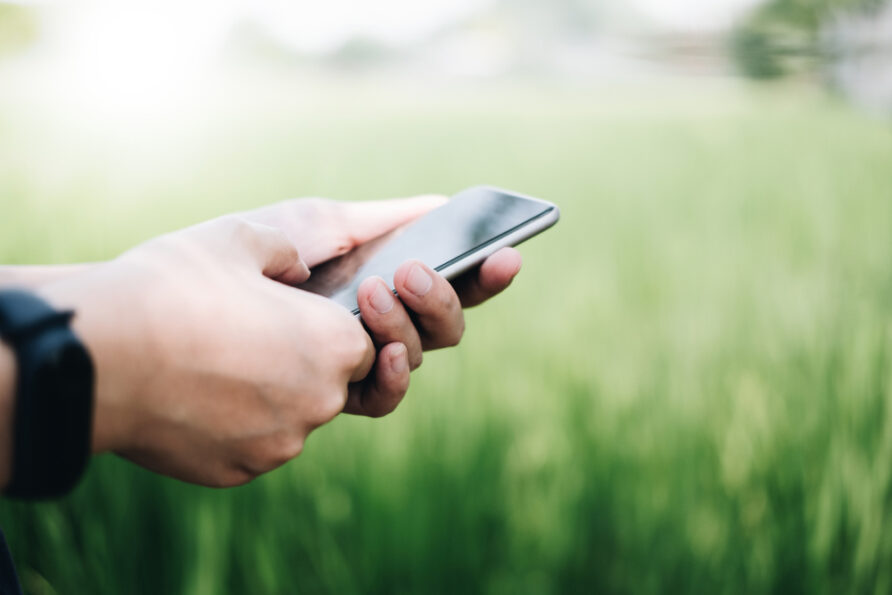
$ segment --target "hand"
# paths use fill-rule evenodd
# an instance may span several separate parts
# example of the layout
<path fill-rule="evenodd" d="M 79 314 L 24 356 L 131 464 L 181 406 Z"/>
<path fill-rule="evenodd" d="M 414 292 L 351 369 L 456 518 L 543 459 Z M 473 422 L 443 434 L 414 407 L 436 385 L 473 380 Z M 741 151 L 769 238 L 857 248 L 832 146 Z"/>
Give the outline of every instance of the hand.
<path fill-rule="evenodd" d="M 372 374 L 362 381 L 351 385 L 344 412 L 379 417 L 394 410 L 408 390 L 409 372 L 421 364 L 423 351 L 458 344 L 464 329 L 462 307 L 470 307 L 481 303 L 505 289 L 521 268 L 520 253 L 508 247 L 490 256 L 481 266 L 451 283 L 420 262 L 407 262 L 395 273 L 394 284 L 400 299 L 395 298 L 381 279 L 368 279 L 359 288 L 358 301 L 363 321 L 374 340 L 378 353 Z M 242 214 L 246 218 L 279 228 L 292 240 L 306 262 L 312 268 L 414 219 L 447 201 L 443 196 L 421 196 L 415 198 L 356 203 L 327 201 L 322 199 L 294 199 Z"/>
<path fill-rule="evenodd" d="M 113 450 L 150 469 L 196 483 L 221 486 L 240 484 L 298 455 L 309 432 L 341 411 L 376 416 L 392 411 L 407 391 L 410 369 L 421 363 L 421 350 L 456 344 L 464 328 L 461 309 L 482 302 L 506 287 L 520 268 L 520 255 L 510 248 L 501 251 L 455 282 L 456 290 L 421 263 L 406 263 L 395 276 L 401 299 L 380 312 L 371 308 L 372 279 L 360 288 L 360 306 L 367 326 L 377 345 L 377 358 L 360 324 L 347 311 L 323 298 L 288 287 L 307 280 L 307 265 L 316 266 L 417 217 L 444 202 L 443 196 L 420 198 L 364 203 L 339 203 L 318 199 L 293 200 L 203 224 L 153 240 L 110 262 L 41 274 L 41 269 L 17 269 L 55 305 L 76 309 L 75 329 L 87 343 L 97 366 L 97 394 L 93 442 L 94 452 Z M 414 283 L 426 275 L 432 280 L 426 292 Z"/>
<path fill-rule="evenodd" d="M 43 288 L 41 292 L 54 305 L 76 310 L 74 327 L 93 355 L 97 376 L 93 451 L 114 451 L 150 469 L 191 482 L 222 487 L 243 483 L 299 454 L 308 433 L 343 410 L 349 383 L 366 377 L 376 356 L 370 339 L 358 321 L 342 307 L 326 299 L 288 286 L 305 280 L 310 272 L 294 246 L 281 231 L 236 217 L 226 217 L 152 240 L 112 261 Z"/>

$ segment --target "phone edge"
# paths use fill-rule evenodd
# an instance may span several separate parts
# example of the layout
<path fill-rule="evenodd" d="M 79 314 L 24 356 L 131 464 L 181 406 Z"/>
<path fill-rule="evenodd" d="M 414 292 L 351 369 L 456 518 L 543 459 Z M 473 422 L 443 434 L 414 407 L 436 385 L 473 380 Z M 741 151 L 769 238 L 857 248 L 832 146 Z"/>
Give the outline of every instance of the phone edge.
<path fill-rule="evenodd" d="M 457 262 L 437 270 L 441 275 L 450 280 L 482 263 L 485 259 L 502 248 L 516 246 L 537 235 L 556 224 L 560 217 L 560 211 L 557 206 L 539 199 L 533 199 L 549 206 L 550 209 L 526 225 L 485 246 Z"/>
<path fill-rule="evenodd" d="M 486 258 L 502 248 L 516 246 L 552 227 L 560 220 L 560 210 L 557 205 L 546 200 L 488 185 L 479 185 L 467 189 L 463 192 L 479 189 L 486 189 L 536 202 L 548 207 L 548 209 L 525 225 L 488 244 L 457 262 L 435 270 L 448 280 L 452 280 L 483 262 Z M 360 317 L 360 311 L 358 307 L 351 311 L 356 318 Z M 393 294 L 398 295 L 395 289 Z"/>

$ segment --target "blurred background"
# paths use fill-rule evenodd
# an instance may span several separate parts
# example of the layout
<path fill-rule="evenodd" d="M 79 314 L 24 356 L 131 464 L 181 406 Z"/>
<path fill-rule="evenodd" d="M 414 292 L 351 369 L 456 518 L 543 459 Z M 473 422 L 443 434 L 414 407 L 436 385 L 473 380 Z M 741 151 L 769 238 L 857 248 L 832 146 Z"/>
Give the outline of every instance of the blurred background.
<path fill-rule="evenodd" d="M 892 588 L 892 263 L 892 5 L 881 0 L 390 0 L 0 3 L 0 263 L 56 263 L 106 259 L 151 236 L 221 214 L 299 195 L 357 200 L 435 192 L 450 194 L 477 183 L 493 184 L 556 201 L 564 214 L 559 226 L 522 247 L 525 270 L 498 303 L 470 311 L 462 348 L 427 355 L 401 408 L 382 421 L 343 417 L 313 434 L 300 458 L 244 487 L 219 492 L 155 476 L 113 456 L 96 457 L 79 489 L 61 501 L 36 505 L 0 501 L 0 518 L 28 593 L 256 593 L 891 592 Z"/>

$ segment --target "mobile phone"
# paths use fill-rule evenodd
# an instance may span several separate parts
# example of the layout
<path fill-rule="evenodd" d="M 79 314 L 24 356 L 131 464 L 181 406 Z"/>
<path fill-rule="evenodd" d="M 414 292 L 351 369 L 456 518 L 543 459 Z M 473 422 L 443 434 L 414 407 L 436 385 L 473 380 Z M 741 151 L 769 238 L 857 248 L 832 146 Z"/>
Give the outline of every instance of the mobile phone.
<path fill-rule="evenodd" d="M 479 264 L 487 257 L 503 247 L 516 245 L 554 225 L 559 219 L 559 207 L 546 201 L 488 186 L 478 186 L 462 191 L 451 198 L 445 205 L 433 210 L 416 220 L 385 235 L 365 243 L 342 256 L 317 266 L 308 281 L 299 288 L 329 297 L 358 315 L 357 291 L 361 282 L 371 276 L 381 276 L 393 289 L 393 277 L 398 267 L 407 260 L 418 259 L 450 280 Z"/>

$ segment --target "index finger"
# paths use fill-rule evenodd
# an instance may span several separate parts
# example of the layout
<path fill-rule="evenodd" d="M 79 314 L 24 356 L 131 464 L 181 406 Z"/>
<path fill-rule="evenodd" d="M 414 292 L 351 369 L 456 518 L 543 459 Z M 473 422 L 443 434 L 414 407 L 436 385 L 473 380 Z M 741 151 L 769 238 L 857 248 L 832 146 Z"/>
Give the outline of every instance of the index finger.
<path fill-rule="evenodd" d="M 360 330 L 361 334 L 362 348 L 358 361 L 353 362 L 352 371 L 349 382 L 357 382 L 367 377 L 374 365 L 377 354 L 374 344 L 371 338 L 365 330 Z M 358 324 L 358 320 L 351 318 Z"/>

